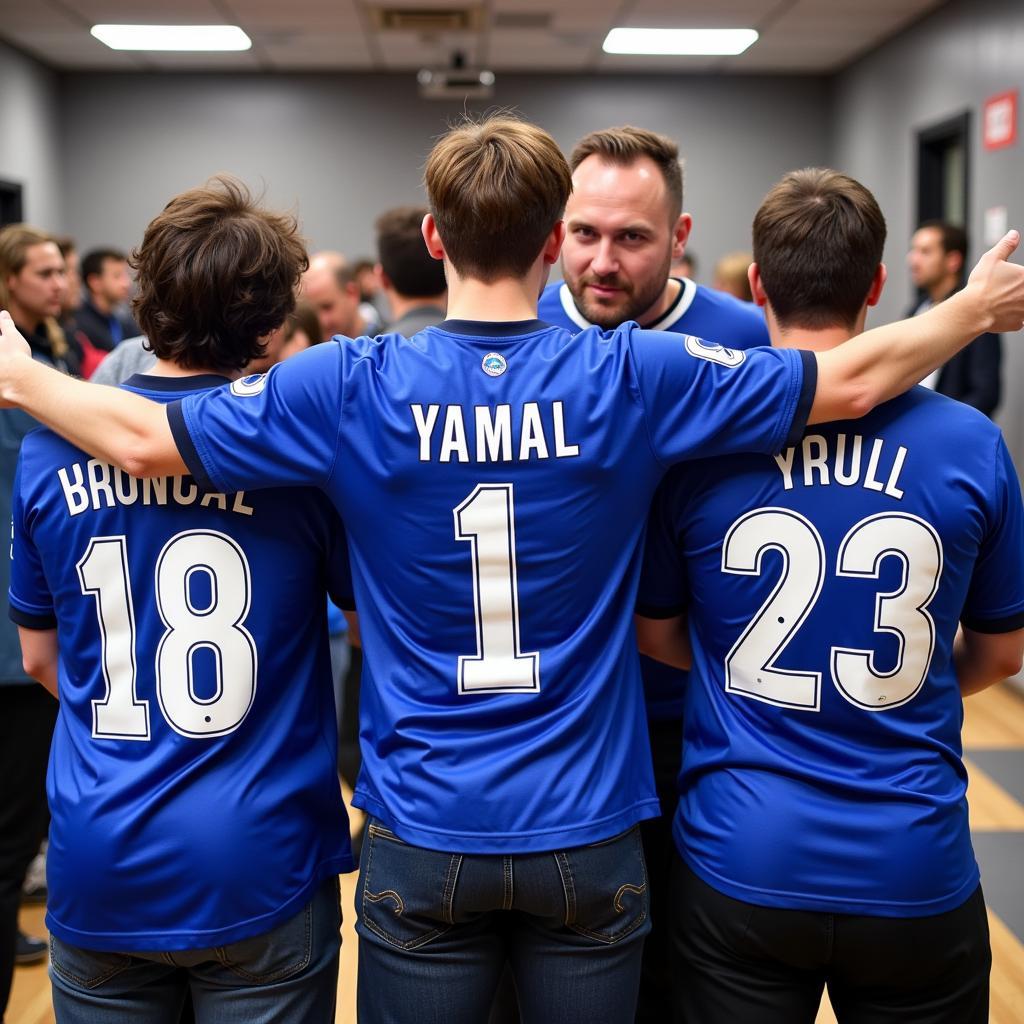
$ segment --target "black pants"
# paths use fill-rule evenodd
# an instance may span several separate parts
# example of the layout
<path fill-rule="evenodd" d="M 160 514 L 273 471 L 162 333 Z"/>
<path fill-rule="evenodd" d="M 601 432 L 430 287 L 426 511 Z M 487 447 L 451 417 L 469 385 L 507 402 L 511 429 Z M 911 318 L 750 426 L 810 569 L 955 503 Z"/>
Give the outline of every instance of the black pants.
<path fill-rule="evenodd" d="M 7 1005 L 13 972 L 21 890 L 28 866 L 37 853 L 48 826 L 45 784 L 49 749 L 58 706 L 56 701 L 41 685 L 0 685 L 0 1020 Z"/>
<path fill-rule="evenodd" d="M 637 1024 L 662 1024 L 666 1019 L 666 1007 L 670 1004 L 671 984 L 669 947 L 671 906 L 670 901 L 671 866 L 675 856 L 671 828 L 678 800 L 678 776 L 681 768 L 683 723 L 681 718 L 648 721 L 657 796 L 661 804 L 662 816 L 640 823 L 649 884 L 652 927 L 644 948 L 640 989 L 636 1017 Z"/>
<path fill-rule="evenodd" d="M 962 906 L 943 914 L 917 918 L 888 918 L 775 909 L 734 900 L 705 884 L 676 857 L 672 871 L 672 936 L 674 1020 L 688 1024 L 813 1024 L 825 984 L 839 1024 L 987 1024 L 991 959 L 987 918 L 980 886 Z"/>

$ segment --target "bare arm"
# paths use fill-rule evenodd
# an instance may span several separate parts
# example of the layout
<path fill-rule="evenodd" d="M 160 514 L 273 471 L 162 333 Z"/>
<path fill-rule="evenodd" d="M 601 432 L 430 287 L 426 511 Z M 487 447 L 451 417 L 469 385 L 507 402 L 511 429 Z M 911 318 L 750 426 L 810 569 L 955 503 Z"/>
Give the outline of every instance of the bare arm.
<path fill-rule="evenodd" d="M 163 406 L 121 389 L 91 384 L 71 378 L 31 358 L 30 351 L 7 313 L 0 314 L 0 399 L 4 404 L 18 406 L 96 458 L 118 466 L 134 476 L 184 475 L 188 470 L 177 450 Z"/>
<path fill-rule="evenodd" d="M 869 330 L 846 344 L 818 355 L 818 384 L 808 423 L 816 423 L 862 416 L 879 404 L 901 394 L 943 364 L 978 335 L 990 331 L 1018 331 L 1024 321 L 1024 267 L 1005 262 L 1017 247 L 1020 236 L 1013 230 L 979 260 L 965 288 L 919 317 Z"/>
<path fill-rule="evenodd" d="M 26 673 L 43 685 L 43 687 L 55 697 L 59 698 L 58 689 L 58 661 L 59 655 L 56 629 L 36 630 L 19 626 L 18 629 L 23 658 L 23 666 Z"/>
<path fill-rule="evenodd" d="M 680 669 L 689 670 L 692 662 L 692 654 L 689 639 L 687 616 L 683 615 L 665 619 L 653 619 L 635 614 L 634 619 L 638 646 L 640 653 Z"/>
<path fill-rule="evenodd" d="M 982 633 L 961 627 L 956 637 L 953 650 L 953 660 L 963 697 L 979 692 L 1018 673 L 1024 659 L 1024 629 L 995 634 Z"/>

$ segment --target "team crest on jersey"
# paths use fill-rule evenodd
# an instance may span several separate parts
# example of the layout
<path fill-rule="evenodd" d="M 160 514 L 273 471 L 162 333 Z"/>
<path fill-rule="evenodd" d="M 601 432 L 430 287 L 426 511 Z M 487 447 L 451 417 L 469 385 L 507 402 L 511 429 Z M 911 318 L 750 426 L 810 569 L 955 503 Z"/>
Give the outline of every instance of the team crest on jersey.
<path fill-rule="evenodd" d="M 730 349 L 716 343 L 709 342 L 695 336 L 687 335 L 685 339 L 686 350 L 695 357 L 718 363 L 725 366 L 734 367 L 739 365 L 745 360 L 745 353 L 741 350 Z"/>
<path fill-rule="evenodd" d="M 507 360 L 501 355 L 494 352 L 490 352 L 485 355 L 482 361 L 482 368 L 484 372 L 490 376 L 495 377 L 502 375 L 507 369 Z"/>
<path fill-rule="evenodd" d="M 239 397 L 249 397 L 259 395 L 264 389 L 266 384 L 267 376 L 266 372 L 261 374 L 251 374 L 238 379 L 231 383 L 230 388 L 233 394 Z"/>

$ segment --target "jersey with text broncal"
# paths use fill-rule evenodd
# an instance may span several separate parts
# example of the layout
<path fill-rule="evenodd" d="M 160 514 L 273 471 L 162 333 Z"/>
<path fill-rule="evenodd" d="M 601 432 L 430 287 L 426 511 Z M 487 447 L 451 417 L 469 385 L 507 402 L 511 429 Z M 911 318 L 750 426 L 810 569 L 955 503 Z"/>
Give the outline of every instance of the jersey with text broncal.
<path fill-rule="evenodd" d="M 670 474 L 655 503 L 639 604 L 646 614 L 689 608 L 694 658 L 687 701 L 681 792 L 673 833 L 683 858 L 708 884 L 737 899 L 769 906 L 887 916 L 924 916 L 952 910 L 969 897 L 979 882 L 969 831 L 960 735 L 962 704 L 950 654 L 958 621 L 979 632 L 1005 632 L 1024 626 L 1024 519 L 1016 474 L 997 427 L 972 409 L 918 387 L 858 421 L 819 427 L 777 457 L 751 456 L 689 464 Z"/>
<path fill-rule="evenodd" d="M 325 592 L 347 600 L 347 555 L 337 513 L 316 490 L 202 493 L 190 477 L 134 480 L 43 430 L 29 435 L 22 448 L 14 505 L 11 617 L 24 627 L 58 630 L 60 710 L 51 750 L 48 791 L 52 816 L 48 854 L 48 927 L 63 940 L 97 950 L 161 950 L 211 947 L 264 933 L 298 912 L 326 876 L 354 868 L 336 772 L 336 729 L 325 611 Z M 138 375 L 124 386 L 163 403 L 225 383 L 221 377 L 164 378 Z"/>
<path fill-rule="evenodd" d="M 742 301 L 723 292 L 701 286 L 686 278 L 675 278 L 680 287 L 676 298 L 658 321 L 649 329 L 692 335 L 736 350 L 769 345 L 770 341 L 762 312 L 752 303 Z M 640 663 L 648 715 L 653 720 L 668 720 L 681 718 L 688 673 L 641 655 Z M 592 325 L 578 309 L 565 282 L 556 282 L 546 288 L 540 299 L 538 316 L 544 321 L 565 328 L 574 334 Z"/>
<path fill-rule="evenodd" d="M 593 328 L 576 336 L 536 321 L 507 324 L 449 321 L 415 335 L 334 340 L 220 393 L 191 397 L 168 410 L 179 447 L 193 471 L 228 490 L 287 484 L 316 485 L 327 491 L 345 520 L 365 655 L 361 700 L 363 768 L 354 799 L 411 844 L 481 853 L 555 849 L 606 838 L 657 812 L 632 621 L 647 508 L 666 465 L 692 456 L 745 450 L 778 451 L 806 419 L 816 380 L 814 357 L 768 349 L 738 353 L 678 335 L 640 331 L 633 324 L 605 335 Z"/>

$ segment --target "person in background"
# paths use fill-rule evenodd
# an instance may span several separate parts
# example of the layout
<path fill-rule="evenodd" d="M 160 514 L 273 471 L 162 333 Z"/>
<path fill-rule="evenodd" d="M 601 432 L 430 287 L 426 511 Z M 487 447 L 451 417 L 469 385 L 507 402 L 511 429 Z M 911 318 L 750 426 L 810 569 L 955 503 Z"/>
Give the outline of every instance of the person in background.
<path fill-rule="evenodd" d="M 686 278 L 694 281 L 698 272 L 698 260 L 697 256 L 690 248 L 686 248 L 681 257 L 673 260 L 670 269 L 670 276 L 677 278 Z"/>
<path fill-rule="evenodd" d="M 89 251 L 82 260 L 81 271 L 85 289 L 84 298 L 76 314 L 75 320 L 77 329 L 86 336 L 94 347 L 105 352 L 110 352 L 126 338 L 138 336 L 140 330 L 124 309 L 131 290 L 131 282 L 126 254 L 111 248 L 102 248 Z"/>
<path fill-rule="evenodd" d="M 46 944 L 18 932 L 18 911 L 26 872 L 39 851 L 48 823 L 45 781 L 48 754 L 57 710 L 57 701 L 34 682 L 23 667 L 16 627 L 4 617 L 0 620 L 0 1021 L 7 1003 L 15 960 L 25 964 L 45 958 Z M 31 346 L 33 357 L 68 372 L 70 354 L 57 321 L 66 300 L 67 286 L 64 258 L 51 235 L 21 223 L 0 229 L 0 306 L 8 309 Z M 0 409 L 0 521 L 10 523 L 15 472 L 22 439 L 39 424 L 19 409 Z M 7 587 L 10 576 L 10 558 L 0 558 L 0 587 Z"/>
<path fill-rule="evenodd" d="M 354 338 L 367 334 L 369 327 L 360 310 L 360 293 L 353 269 L 341 253 L 333 251 L 321 251 L 310 257 L 309 269 L 303 274 L 300 289 L 300 297 L 313 305 L 318 315 L 320 327 L 318 341 L 326 341 L 337 335 Z"/>
<path fill-rule="evenodd" d="M 752 294 L 748 278 L 748 269 L 753 259 L 749 252 L 737 251 L 726 254 L 715 265 L 712 287 L 735 297 L 745 302 L 752 302 Z"/>
<path fill-rule="evenodd" d="M 381 329 L 394 314 L 388 306 L 376 264 L 373 260 L 363 257 L 354 262 L 353 271 L 360 293 L 360 312 L 367 324 L 369 332 L 373 333 Z"/>
<path fill-rule="evenodd" d="M 920 302 L 908 312 L 910 316 L 921 313 L 947 298 L 963 286 L 968 246 L 967 235 L 963 228 L 940 220 L 931 220 L 923 223 L 913 235 L 908 260 L 912 281 L 924 294 Z M 1001 398 L 1001 340 L 999 334 L 988 332 L 981 335 L 946 364 L 922 381 L 923 385 L 972 406 L 991 417 L 997 408 Z"/>
<path fill-rule="evenodd" d="M 378 256 L 377 273 L 392 313 L 392 319 L 387 327 L 387 331 L 410 337 L 426 327 L 441 322 L 444 318 L 447 298 L 443 264 L 431 258 L 422 238 L 422 222 L 428 211 L 426 207 L 406 206 L 385 211 L 376 221 Z"/>

